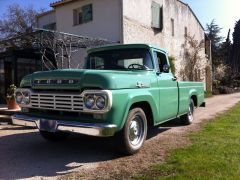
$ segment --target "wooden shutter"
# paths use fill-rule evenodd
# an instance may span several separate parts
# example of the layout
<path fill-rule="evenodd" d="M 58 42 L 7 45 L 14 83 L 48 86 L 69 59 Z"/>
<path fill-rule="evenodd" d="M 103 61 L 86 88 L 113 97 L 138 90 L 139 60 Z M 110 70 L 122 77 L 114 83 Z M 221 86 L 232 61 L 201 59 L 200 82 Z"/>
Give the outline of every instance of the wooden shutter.
<path fill-rule="evenodd" d="M 152 2 L 152 27 L 155 28 L 159 28 L 160 26 L 160 8 L 159 4 L 155 3 L 157 2 Z"/>
<path fill-rule="evenodd" d="M 152 2 L 152 8 L 151 6 L 152 10 L 152 28 L 156 28 L 162 30 L 163 26 L 163 6 L 161 6 L 157 3 L 156 2 Z"/>
<path fill-rule="evenodd" d="M 85 23 L 91 21 L 92 21 L 93 17 L 92 16 L 92 4 L 88 4 L 90 5 L 86 5 L 82 7 L 83 18 L 83 22 Z"/>

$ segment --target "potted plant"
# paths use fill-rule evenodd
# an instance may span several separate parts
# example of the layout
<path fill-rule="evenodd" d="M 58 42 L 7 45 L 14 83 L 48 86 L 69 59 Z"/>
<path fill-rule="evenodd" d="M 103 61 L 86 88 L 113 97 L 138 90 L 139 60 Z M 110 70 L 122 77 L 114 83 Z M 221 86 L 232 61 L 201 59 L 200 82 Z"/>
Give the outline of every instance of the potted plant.
<path fill-rule="evenodd" d="M 7 105 L 8 109 L 19 109 L 18 103 L 17 105 L 15 98 L 16 96 L 16 87 L 13 83 L 7 90 L 7 98 L 6 96 Z"/>

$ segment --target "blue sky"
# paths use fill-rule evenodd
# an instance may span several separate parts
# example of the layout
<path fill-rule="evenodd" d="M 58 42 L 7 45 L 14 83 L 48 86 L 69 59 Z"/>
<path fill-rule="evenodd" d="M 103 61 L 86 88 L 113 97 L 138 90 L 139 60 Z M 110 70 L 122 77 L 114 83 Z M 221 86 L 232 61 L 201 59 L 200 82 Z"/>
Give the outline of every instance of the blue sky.
<path fill-rule="evenodd" d="M 222 36 L 226 37 L 228 32 L 229 28 L 231 28 L 231 34 L 232 34 L 235 23 L 237 21 L 240 19 L 240 1 L 238 0 L 181 0 L 184 2 L 190 5 L 190 6 L 193 10 L 197 16 L 204 27 L 206 27 L 206 23 L 210 23 L 212 19 L 215 19 L 217 24 L 221 27 L 223 28 L 222 31 Z"/>
<path fill-rule="evenodd" d="M 0 13 L 1 15 L 5 12 L 7 7 L 12 4 L 16 3 L 24 7 L 31 5 L 33 5 L 36 9 L 45 8 L 51 9 L 49 7 L 49 5 L 50 3 L 58 1 L 58 0 L 54 1 L 56 0 L 0 0 Z"/>
<path fill-rule="evenodd" d="M 204 27 L 206 27 L 206 23 L 210 23 L 212 19 L 216 19 L 216 23 L 221 27 L 223 28 L 222 32 L 222 36 L 227 36 L 228 29 L 231 28 L 233 33 L 233 28 L 236 21 L 240 19 L 240 1 L 238 0 L 181 0 L 184 2 L 190 5 Z M 7 6 L 8 6 L 13 3 L 17 3 L 24 7 L 25 6 L 27 6 L 31 4 L 37 9 L 44 8 L 49 9 L 49 4 L 58 0 L 0 0 L 0 18 L 6 10 Z"/>

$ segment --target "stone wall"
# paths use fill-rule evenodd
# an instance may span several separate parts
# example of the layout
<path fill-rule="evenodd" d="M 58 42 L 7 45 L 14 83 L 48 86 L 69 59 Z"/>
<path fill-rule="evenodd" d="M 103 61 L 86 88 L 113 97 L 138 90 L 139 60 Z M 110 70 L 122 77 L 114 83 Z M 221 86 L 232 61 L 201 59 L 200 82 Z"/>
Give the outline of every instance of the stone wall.
<path fill-rule="evenodd" d="M 187 35 L 194 36 L 196 40 L 200 41 L 205 39 L 204 30 L 199 22 L 191 10 L 188 6 L 176 0 L 155 0 L 155 2 L 163 5 L 163 31 L 154 30 L 151 26 L 152 19 L 151 12 L 151 8 L 152 0 L 123 0 L 123 32 L 124 36 L 123 43 L 148 43 L 158 45 L 162 48 L 166 49 L 169 53 L 169 55 L 176 57 L 176 68 L 177 70 L 176 75 L 180 77 L 179 72 L 181 68 L 182 63 L 185 59 L 184 51 L 185 47 L 184 44 L 186 39 L 185 36 L 185 29 L 187 29 Z M 200 63 L 202 68 L 200 70 L 200 75 L 203 82 L 207 81 L 206 80 L 205 68 L 208 63 L 205 52 L 205 48 L 203 48 L 200 54 L 202 59 Z M 174 36 L 172 36 L 172 26 L 171 19 L 175 20 L 174 21 Z"/>

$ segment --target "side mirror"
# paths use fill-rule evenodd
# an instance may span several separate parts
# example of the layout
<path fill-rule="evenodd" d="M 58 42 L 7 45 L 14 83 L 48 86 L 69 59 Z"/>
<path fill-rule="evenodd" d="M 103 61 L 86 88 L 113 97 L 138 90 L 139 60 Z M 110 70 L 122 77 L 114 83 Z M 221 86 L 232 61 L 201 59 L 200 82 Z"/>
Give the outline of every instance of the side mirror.
<path fill-rule="evenodd" d="M 165 73 L 169 73 L 170 67 L 168 64 L 164 64 L 166 65 L 163 65 L 163 72 Z"/>

